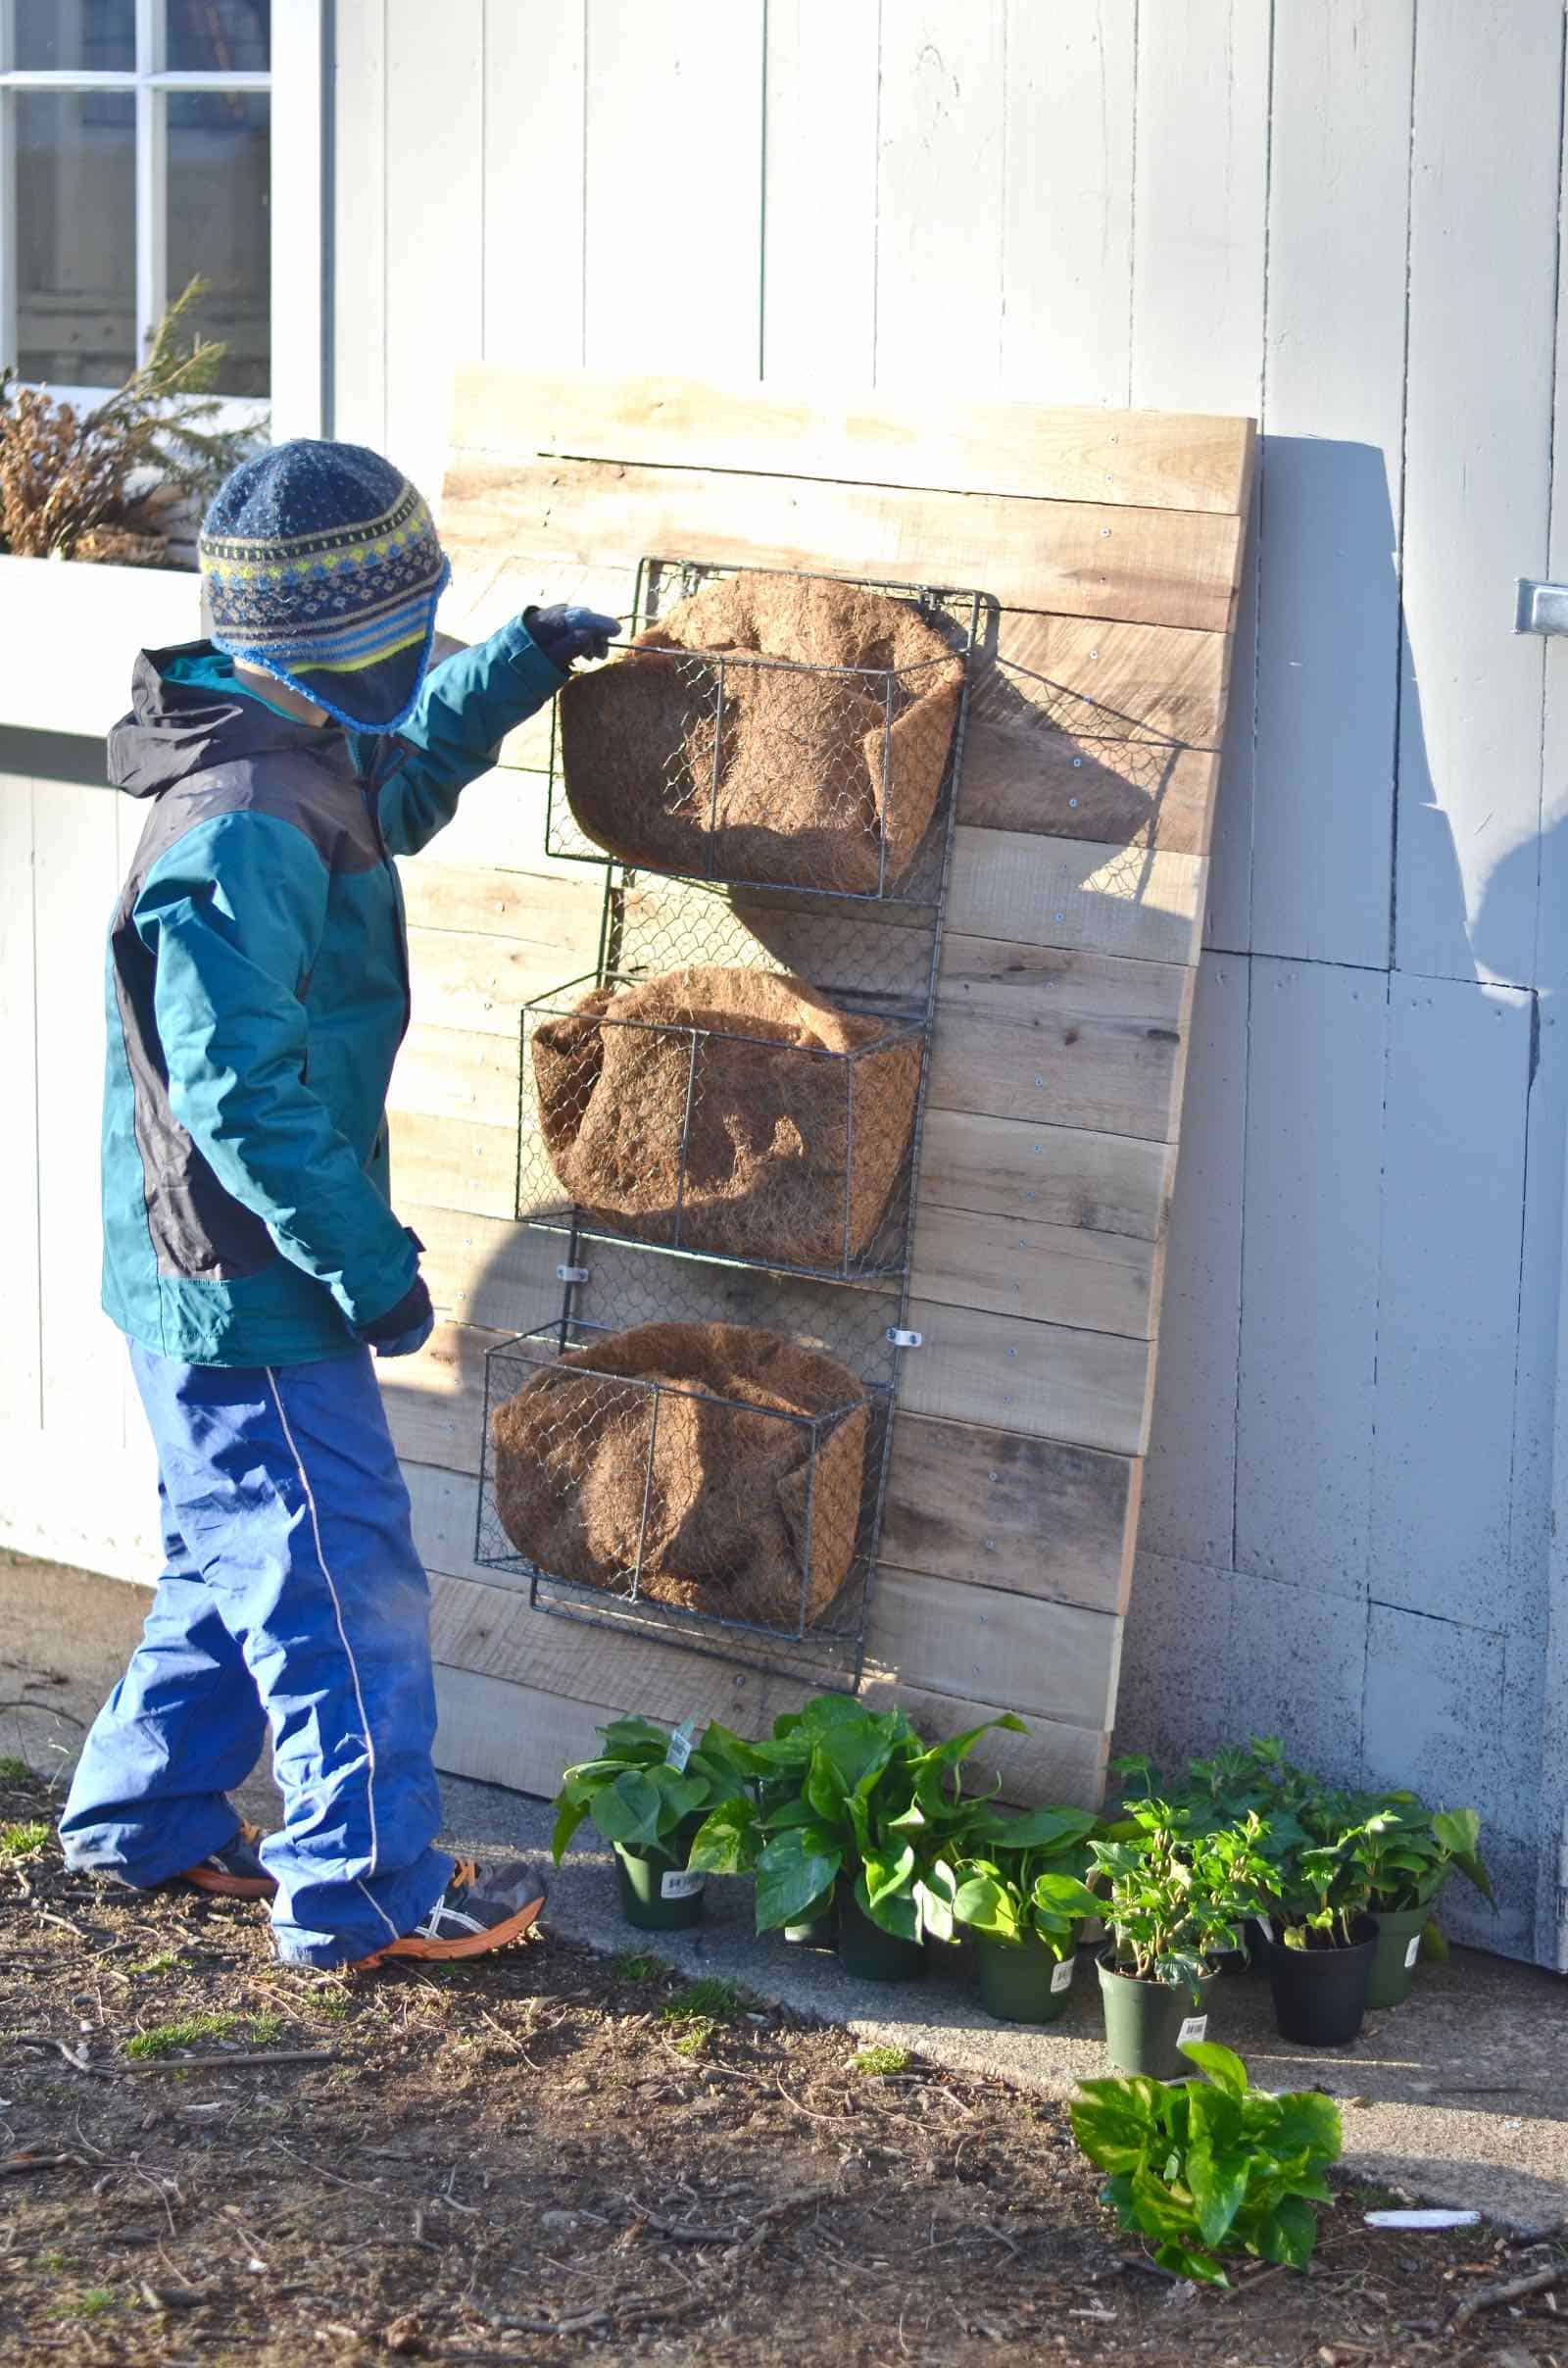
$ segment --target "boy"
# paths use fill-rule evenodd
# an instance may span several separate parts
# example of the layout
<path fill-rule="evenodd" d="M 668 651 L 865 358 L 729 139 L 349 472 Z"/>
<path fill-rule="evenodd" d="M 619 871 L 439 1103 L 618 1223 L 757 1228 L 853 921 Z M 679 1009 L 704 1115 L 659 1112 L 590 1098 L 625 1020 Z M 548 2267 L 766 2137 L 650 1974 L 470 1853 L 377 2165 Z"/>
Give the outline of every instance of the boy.
<path fill-rule="evenodd" d="M 199 543 L 213 640 L 139 658 L 130 714 L 110 736 L 111 780 L 153 806 L 111 928 L 103 1174 L 105 1308 L 123 1332 L 158 1450 L 166 1567 L 130 1666 L 92 1727 L 60 1825 L 68 1863 L 145 1889 L 178 1877 L 216 1894 L 269 1899 L 281 1958 L 317 1966 L 473 1954 L 519 1937 L 537 1917 L 547 1887 L 533 1865 L 458 1862 L 439 1850 L 427 1589 L 370 1359 L 418 1351 L 434 1325 L 416 1236 L 391 1213 L 384 1099 L 410 1005 L 398 855 L 418 851 L 453 815 L 462 787 L 493 765 L 503 736 L 556 693 L 578 656 L 603 656 L 616 620 L 575 607 L 536 610 L 428 671 L 437 600 L 450 572 L 423 501 L 391 465 L 361 447 L 300 439 L 244 464 L 212 503 Z M 269 1729 L 285 1822 L 266 1839 L 240 1821 L 226 1795 L 251 1772 Z"/>

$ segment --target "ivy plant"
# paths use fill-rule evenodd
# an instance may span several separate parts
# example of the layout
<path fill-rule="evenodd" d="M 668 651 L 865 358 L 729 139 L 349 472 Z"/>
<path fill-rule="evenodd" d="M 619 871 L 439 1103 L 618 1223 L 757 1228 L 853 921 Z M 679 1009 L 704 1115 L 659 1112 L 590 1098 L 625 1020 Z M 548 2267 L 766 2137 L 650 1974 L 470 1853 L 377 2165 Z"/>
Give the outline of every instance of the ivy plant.
<path fill-rule="evenodd" d="M 1018 1946 L 1036 1940 L 1059 1962 L 1074 1949 L 1083 1922 L 1101 1906 L 1085 1880 L 1090 1870 L 1089 1844 L 1098 1822 L 1094 1814 L 1071 1808 L 1044 1806 L 1010 1819 L 989 1810 L 976 1816 L 953 1868 L 956 1886 L 953 1901 L 954 1919 L 988 1940 Z"/>
<path fill-rule="evenodd" d="M 1317 2207 L 1333 2199 L 1323 2172 L 1342 2152 L 1339 2106 L 1316 2090 L 1273 2096 L 1252 2088 L 1243 2059 L 1217 2043 L 1191 2042 L 1183 2049 L 1205 2080 L 1172 2085 L 1144 2077 L 1086 2080 L 1069 2111 L 1077 2143 L 1090 2161 L 1108 2175 L 1102 2199 L 1114 2206 L 1121 2226 L 1151 2240 L 1156 2264 L 1179 2276 L 1218 2286 L 1229 2286 L 1222 2256 L 1243 2253 L 1302 2269 L 1316 2246 Z"/>
<path fill-rule="evenodd" d="M 743 1749 L 750 1753 L 748 1790 L 708 1822 L 694 1844 L 691 1863 L 712 1871 L 756 1874 L 756 1927 L 761 1932 L 808 1918 L 846 1877 L 861 1911 L 888 1933 L 906 1941 L 955 1938 L 955 1862 L 976 1812 L 977 1801 L 963 1792 L 962 1763 L 993 1727 L 1026 1734 L 1024 1723 L 1010 1712 L 937 1745 L 927 1745 L 902 1710 L 876 1712 L 847 1696 L 826 1694 L 777 1720 L 768 1740 Z"/>
<path fill-rule="evenodd" d="M 1104 1895 L 1103 1913 L 1111 1934 L 1111 1961 L 1115 1969 L 1141 1980 L 1196 1987 L 1214 1957 L 1236 1947 L 1240 1924 L 1249 1916 L 1262 1913 L 1268 1902 L 1271 1870 L 1262 1850 L 1266 1830 L 1254 1812 L 1236 1826 L 1207 1832 L 1189 1810 L 1152 1797 L 1132 1802 L 1110 1837 L 1090 1844 L 1098 1887 Z"/>
<path fill-rule="evenodd" d="M 565 1769 L 556 1800 L 553 1856 L 558 1865 L 583 1818 L 589 1818 L 605 1841 L 682 1864 L 688 1863 L 687 1843 L 701 1839 L 709 1824 L 724 1825 L 728 1811 L 745 1800 L 755 1749 L 717 1723 L 710 1724 L 699 1742 L 690 1723 L 674 1731 L 648 1717 L 616 1718 L 599 1730 L 601 1754 Z"/>

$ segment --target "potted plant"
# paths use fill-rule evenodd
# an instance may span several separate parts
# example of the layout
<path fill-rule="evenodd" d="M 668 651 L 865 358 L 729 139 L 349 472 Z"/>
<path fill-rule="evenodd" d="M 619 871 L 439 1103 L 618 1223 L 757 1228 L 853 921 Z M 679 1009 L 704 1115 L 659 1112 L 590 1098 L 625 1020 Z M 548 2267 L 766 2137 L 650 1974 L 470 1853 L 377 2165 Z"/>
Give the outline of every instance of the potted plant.
<path fill-rule="evenodd" d="M 754 1747 L 756 1780 L 746 1801 L 731 1801 L 704 1838 L 701 1850 L 710 1863 L 756 1874 L 758 1932 L 816 1923 L 836 1899 L 838 1953 L 845 1970 L 869 1980 L 916 1979 L 924 1970 L 923 1942 L 954 1940 L 956 1883 L 952 1860 L 977 1805 L 963 1795 L 960 1766 L 982 1736 L 996 1726 L 1027 1733 L 1022 1721 L 1008 1713 L 938 1745 L 927 1745 L 902 1710 L 876 1712 L 849 1697 L 828 1694 L 776 1720 L 770 1739 Z"/>
<path fill-rule="evenodd" d="M 1370 1912 L 1369 1850 L 1378 1835 L 1394 1822 L 1384 1811 L 1367 1816 L 1364 1800 L 1316 1784 L 1296 1812 L 1300 1833 L 1286 1839 L 1272 1827 L 1266 1828 L 1273 1903 L 1264 1949 L 1280 2035 L 1304 2046 L 1341 2046 L 1356 2038 L 1363 2020 L 1377 1931 Z"/>
<path fill-rule="evenodd" d="M 1007 1820 L 991 1811 L 977 1819 L 955 1865 L 954 1917 L 975 1935 L 982 2002 L 997 2020 L 1043 2024 L 1054 2020 L 1066 2007 L 1083 1923 L 1101 1907 L 1084 1880 L 1089 1870 L 1089 1841 L 1098 1823 L 1092 1812 L 1045 1806 Z"/>
<path fill-rule="evenodd" d="M 1369 1908 L 1377 1928 L 1366 2004 L 1377 2009 L 1396 2006 L 1408 1997 L 1424 1936 L 1433 1930 L 1434 1909 L 1446 1884 L 1456 1870 L 1490 1901 L 1494 1899 L 1490 1878 L 1479 1852 L 1480 1817 L 1475 1809 L 1430 1811 L 1414 1793 L 1402 1791 L 1370 1798 L 1364 1852 L 1369 1890 Z"/>
<path fill-rule="evenodd" d="M 643 1930 L 671 1930 L 693 1925 L 702 1916 L 707 1874 L 722 1856 L 721 1840 L 734 1824 L 733 1808 L 746 1800 L 750 1747 L 715 1722 L 697 1743 L 693 1721 L 672 1731 L 651 1718 L 627 1716 L 600 1728 L 601 1755 L 565 1769 L 556 1800 L 553 1856 L 558 1864 L 581 1821 L 588 1817 L 614 1851 L 622 1909 L 628 1921 Z M 711 1824 L 716 1838 L 694 1861 L 694 1847 Z"/>
<path fill-rule="evenodd" d="M 1235 1827 L 1207 1834 L 1198 1830 L 1190 1812 L 1154 1797 L 1133 1802 L 1111 1837 L 1090 1845 L 1110 1938 L 1097 1958 L 1105 2015 L 1107 2051 L 1117 2070 L 1165 2080 L 1189 2076 L 1178 2047 L 1204 2038 L 1217 1954 L 1233 1946 L 1239 1925 L 1265 1904 L 1269 1870 L 1260 1850 L 1264 1829 L 1254 1813 Z"/>
<path fill-rule="evenodd" d="M 1139 1753 L 1111 1761 L 1112 1770 L 1126 1778 L 1129 1798 L 1157 1796 L 1187 1814 L 1195 1834 L 1212 1834 L 1240 1826 L 1250 1814 L 1265 1820 L 1278 1847 L 1302 1838 L 1295 1808 L 1312 1782 L 1287 1760 L 1280 1738 L 1253 1738 L 1245 1746 L 1223 1747 L 1205 1759 L 1193 1759 L 1182 1777 L 1164 1785 L 1151 1759 Z M 1251 1955 L 1256 1927 L 1244 1922 L 1236 1927 L 1231 1944 L 1211 1952 L 1210 1961 L 1221 1974 L 1245 1972 Z"/>

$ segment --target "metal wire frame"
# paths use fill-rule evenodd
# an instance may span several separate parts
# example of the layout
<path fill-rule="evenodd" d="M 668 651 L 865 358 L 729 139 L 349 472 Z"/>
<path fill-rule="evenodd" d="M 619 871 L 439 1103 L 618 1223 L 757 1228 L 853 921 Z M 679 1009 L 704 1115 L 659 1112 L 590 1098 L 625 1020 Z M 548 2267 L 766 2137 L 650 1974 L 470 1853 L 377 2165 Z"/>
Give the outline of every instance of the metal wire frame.
<path fill-rule="evenodd" d="M 631 1241 L 767 1271 L 829 1280 L 896 1280 L 905 1273 L 912 1201 L 912 1120 L 924 1047 L 924 1021 L 885 1012 L 879 1034 L 846 1050 L 796 1044 L 746 1030 L 600 1013 L 585 1019 L 579 1006 L 594 989 L 628 990 L 649 981 L 645 972 L 585 975 L 522 1008 L 515 1213 L 519 1221 L 587 1241 Z M 617 1032 L 630 1048 L 680 1047 L 685 1068 L 679 1119 L 677 1140 L 650 1144 L 650 1159 L 674 1171 L 673 1206 L 615 1214 L 583 1206 L 560 1165 L 572 1147 L 551 1149 L 540 1037 L 556 1021 Z M 819 1160 L 836 1128 L 842 1128 L 841 1175 L 835 1187 L 823 1174 L 817 1194 L 784 1171 L 770 1211 L 765 1178 L 759 1183 L 760 1209 L 721 1199 L 691 1209 L 693 1125 L 723 1062 L 723 1048 L 744 1046 L 758 1053 L 760 1078 L 773 1080 L 780 1109 L 825 1130 L 814 1147 Z M 886 1057 L 903 1049 L 915 1056 L 902 1119 L 896 1082 L 886 1076 Z M 858 1158 L 869 1195 L 881 1184 L 879 1215 L 869 1230 L 857 1201 Z M 588 1106 L 563 1109 L 559 1099 L 551 1110 L 557 1124 L 582 1121 Z M 802 1239 L 822 1243 L 818 1257 L 799 1254 Z M 888 1098 L 884 1113 L 875 1111 L 879 1084 Z M 795 1255 L 783 1236 L 794 1223 Z"/>
<path fill-rule="evenodd" d="M 977 590 L 800 570 L 749 567 L 691 560 L 643 557 L 638 563 L 630 623 L 632 636 L 656 622 L 673 599 L 685 599 L 705 584 L 746 574 L 833 583 L 901 600 L 930 617 L 943 619 L 959 637 L 949 656 L 881 668 L 821 665 L 739 651 L 658 651 L 650 656 L 712 675 L 711 757 L 708 821 L 703 833 L 705 862 L 700 871 L 642 861 L 628 867 L 647 874 L 755 889 L 770 888 L 840 903 L 934 906 L 940 899 L 945 863 L 935 846 L 945 844 L 956 774 L 951 756 L 922 845 L 896 876 L 889 878 L 887 830 L 878 827 L 876 885 L 856 889 L 793 875 L 769 879 L 725 873 L 718 865 L 717 847 L 727 676 L 799 676 L 865 684 L 882 702 L 880 814 L 886 817 L 890 805 L 896 695 L 906 678 L 946 666 L 954 656 L 962 662 L 959 715 L 968 697 L 970 657 L 978 641 L 986 596 Z M 547 852 L 564 860 L 602 863 L 613 860 L 580 825 L 565 795 L 559 708 L 553 708 L 546 797 Z"/>
<path fill-rule="evenodd" d="M 497 1344 L 486 1355 L 482 1464 L 475 1532 L 475 1562 L 480 1568 L 526 1580 L 531 1604 L 557 1615 L 685 1646 L 701 1653 L 774 1673 L 836 1678 L 853 1692 L 861 1677 L 867 1606 L 891 1438 L 892 1389 L 871 1384 L 862 1397 L 813 1414 L 765 1408 L 683 1385 L 577 1368 L 587 1383 L 602 1377 L 612 1391 L 647 1398 L 649 1417 L 636 1552 L 617 1589 L 549 1569 L 516 1547 L 502 1522 L 498 1499 L 493 1415 L 529 1378 L 558 1366 L 565 1348 L 583 1348 L 608 1335 L 609 1327 L 576 1322 L 564 1329 L 554 1323 Z M 786 1425 L 809 1441 L 798 1601 L 794 1619 L 770 1622 L 661 1601 L 647 1592 L 648 1523 L 654 1493 L 661 1404 L 673 1399 L 711 1408 L 718 1417 Z M 851 1558 L 832 1599 L 811 1613 L 817 1456 L 843 1420 L 863 1408 L 867 1419 Z"/>
<path fill-rule="evenodd" d="M 844 1356 L 865 1384 L 880 1441 L 864 1461 L 867 1480 L 876 1482 L 863 1550 L 832 1607 L 844 1630 L 817 1627 L 802 1640 L 743 1645 L 721 1621 L 666 1606 L 627 1606 L 604 1598 L 586 1605 L 571 1583 L 530 1574 L 530 1601 L 547 1613 L 664 1638 L 714 1658 L 822 1682 L 836 1668 L 839 1684 L 853 1694 L 860 1682 L 884 1510 L 894 1410 L 903 1357 L 919 1352 L 909 1327 L 909 1267 L 876 1281 L 812 1282 L 773 1271 L 736 1270 L 730 1262 L 622 1242 L 598 1241 L 592 1269 L 580 1263 L 585 1235 L 575 1217 L 567 1230 L 559 1312 L 544 1329 L 565 1349 L 587 1304 L 625 1312 L 630 1276 L 645 1278 L 630 1300 L 677 1306 L 721 1295 L 729 1318 L 760 1320 L 795 1335 L 855 1335 L 862 1352 Z M 804 915 L 832 947 L 835 968 L 858 938 L 899 940 L 897 983 L 880 961 L 867 965 L 884 983 L 834 987 L 841 1001 L 859 1005 L 865 992 L 922 1022 L 926 1031 L 909 1151 L 909 1177 L 917 1184 L 930 1082 L 930 1020 L 934 1012 L 971 688 L 966 666 L 943 789 L 932 828 L 911 871 L 920 888 L 904 899 L 924 914 L 919 929 L 872 927 L 879 900 L 794 889 L 778 896 L 746 884 L 746 905 Z M 669 947 L 639 905 L 649 873 L 593 852 L 604 872 L 598 976 L 668 966 Z M 644 613 L 647 570 L 675 567 L 699 580 L 739 570 L 704 563 L 645 560 L 639 565 L 634 617 Z M 734 904 L 711 884 L 657 874 L 714 912 Z M 927 589 L 927 598 L 970 602 L 969 647 L 974 646 L 987 595 Z M 835 579 L 919 600 L 923 588 L 863 578 Z M 559 752 L 553 729 L 550 785 L 552 803 L 559 780 Z M 814 962 L 800 965 L 813 983 L 831 985 Z M 843 1307 L 837 1322 L 821 1320 L 826 1302 Z M 874 1362 L 864 1352 L 872 1332 L 881 1346 Z M 803 1293 L 813 1303 L 805 1322 L 796 1302 Z"/>

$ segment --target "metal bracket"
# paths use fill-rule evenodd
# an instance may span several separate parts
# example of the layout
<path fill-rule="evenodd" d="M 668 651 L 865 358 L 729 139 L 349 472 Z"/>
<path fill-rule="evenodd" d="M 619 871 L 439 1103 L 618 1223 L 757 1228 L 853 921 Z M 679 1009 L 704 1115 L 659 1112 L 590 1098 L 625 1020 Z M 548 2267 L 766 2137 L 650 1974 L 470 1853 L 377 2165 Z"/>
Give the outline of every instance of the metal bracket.
<path fill-rule="evenodd" d="M 590 1278 L 590 1269 L 585 1266 L 560 1264 L 557 1268 L 557 1279 L 565 1284 L 585 1284 Z"/>
<path fill-rule="evenodd" d="M 919 1331 L 894 1327 L 888 1327 L 886 1335 L 889 1344 L 900 1349 L 917 1349 L 923 1345 L 923 1334 Z"/>
<path fill-rule="evenodd" d="M 1568 584 L 1537 581 L 1522 578 L 1517 580 L 1517 598 L 1514 632 L 1546 635 L 1568 634 Z"/>

